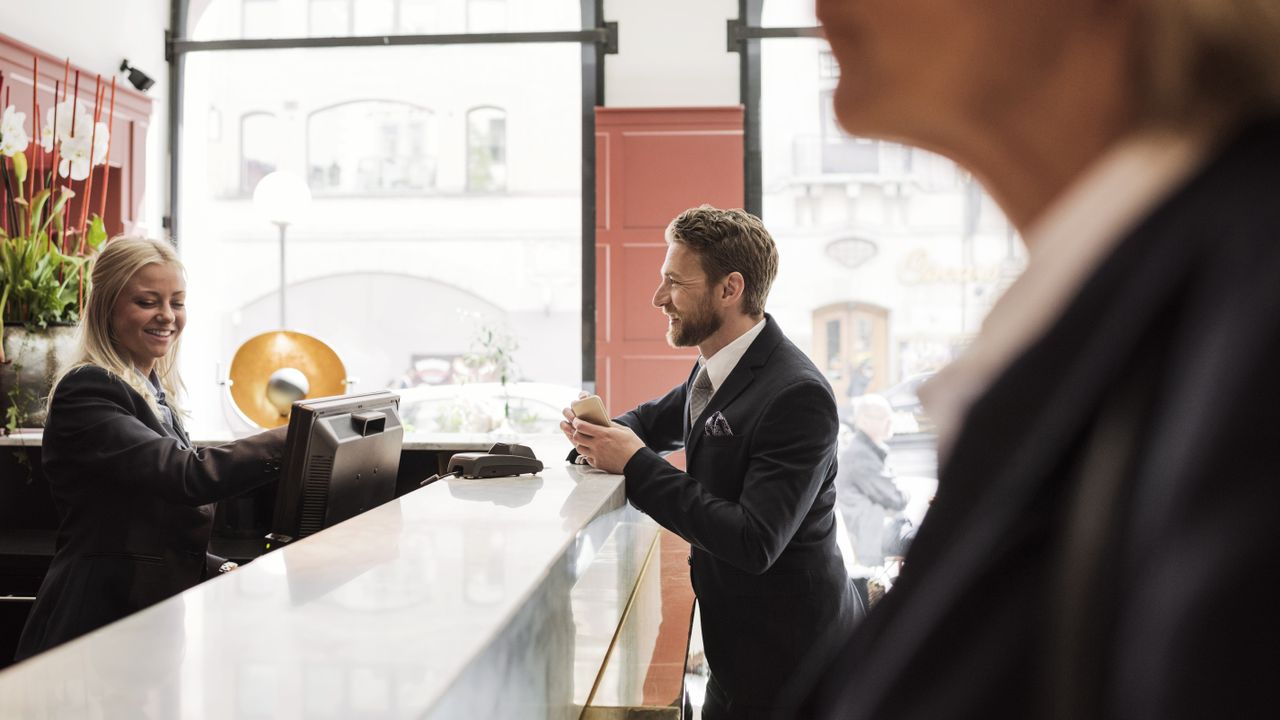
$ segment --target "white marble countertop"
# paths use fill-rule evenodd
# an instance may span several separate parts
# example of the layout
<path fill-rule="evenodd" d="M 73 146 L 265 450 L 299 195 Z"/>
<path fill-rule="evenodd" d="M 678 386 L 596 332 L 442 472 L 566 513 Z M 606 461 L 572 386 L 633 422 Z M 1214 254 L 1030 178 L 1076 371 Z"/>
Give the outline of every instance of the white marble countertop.
<path fill-rule="evenodd" d="M 540 476 L 481 480 L 447 479 L 426 487 L 268 555 L 132 616 L 0 672 L 0 718 L 143 718 L 576 717 L 571 700 L 574 652 L 570 589 L 592 564 L 596 552 L 636 515 L 625 503 L 622 477 L 562 463 L 569 445 L 562 439 L 533 446 L 548 467 Z M 565 614 L 569 621 L 567 648 L 563 645 Z"/>

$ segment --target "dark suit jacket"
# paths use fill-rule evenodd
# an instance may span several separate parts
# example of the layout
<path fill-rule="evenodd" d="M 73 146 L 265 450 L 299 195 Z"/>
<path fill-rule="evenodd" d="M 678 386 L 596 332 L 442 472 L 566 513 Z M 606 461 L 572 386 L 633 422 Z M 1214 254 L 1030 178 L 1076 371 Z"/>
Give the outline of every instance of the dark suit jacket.
<path fill-rule="evenodd" d="M 1053 326 L 1000 376 L 972 408 L 941 475 L 938 495 L 912 546 L 896 587 L 877 605 L 793 716 L 820 718 L 1146 718 L 1166 720 L 1274 716 L 1280 671 L 1275 594 L 1265 589 L 1280 557 L 1280 179 L 1280 120 L 1254 123 L 1225 146 L 1210 164 L 1139 224 L 1102 264 Z"/>
<path fill-rule="evenodd" d="M 766 326 L 690 428 L 686 398 L 697 368 L 686 383 L 618 418 L 647 444 L 625 465 L 626 495 L 635 506 L 692 544 L 691 577 L 701 608 L 702 629 L 709 666 L 732 701 L 731 711 L 740 718 L 769 709 L 790 672 L 808 655 L 822 652 L 824 639 L 844 636 L 857 617 L 849 579 L 836 544 L 834 475 L 838 420 L 831 388 L 816 368 L 782 333 L 773 318 L 766 316 Z M 729 423 L 733 436 L 704 436 L 705 421 L 718 410 Z M 677 470 L 658 453 L 685 449 L 688 473 Z"/>
<path fill-rule="evenodd" d="M 177 439 L 170 437 L 143 398 L 123 381 L 97 366 L 86 366 L 69 373 L 57 386 L 42 441 L 42 462 L 60 517 L 55 555 L 19 641 L 17 660 L 74 638 L 176 594 L 200 582 L 206 575 L 206 553 L 214 511 L 213 503 L 277 478 L 284 448 L 285 428 L 267 432 L 221 447 L 189 450 Z"/>

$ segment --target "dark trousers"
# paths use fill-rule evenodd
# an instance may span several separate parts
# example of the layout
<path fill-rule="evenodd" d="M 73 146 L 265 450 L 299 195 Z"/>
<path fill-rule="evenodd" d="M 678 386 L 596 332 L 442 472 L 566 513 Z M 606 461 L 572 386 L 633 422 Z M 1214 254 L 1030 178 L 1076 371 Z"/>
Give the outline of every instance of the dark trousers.
<path fill-rule="evenodd" d="M 708 676 L 704 702 L 701 711 L 701 720 L 729 720 L 733 717 L 730 713 L 729 707 L 730 703 L 729 698 L 717 681 L 713 673 Z"/>
<path fill-rule="evenodd" d="M 713 672 L 709 675 L 704 702 L 701 712 L 701 720 L 772 720 L 777 717 L 777 709 L 756 706 L 750 707 L 744 707 L 740 704 L 733 703 L 732 699 L 718 682 Z"/>

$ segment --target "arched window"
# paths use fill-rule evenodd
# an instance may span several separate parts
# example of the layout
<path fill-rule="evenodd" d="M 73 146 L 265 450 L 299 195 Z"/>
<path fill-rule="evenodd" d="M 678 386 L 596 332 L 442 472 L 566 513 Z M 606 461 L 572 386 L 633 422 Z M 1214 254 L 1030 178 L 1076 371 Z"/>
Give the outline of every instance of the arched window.
<path fill-rule="evenodd" d="M 467 189 L 472 192 L 493 192 L 505 190 L 507 179 L 506 150 L 506 111 L 496 107 L 477 107 L 467 112 Z"/>
<path fill-rule="evenodd" d="M 437 132 L 435 115 L 431 110 L 403 102 L 384 100 L 363 100 L 344 103 L 317 110 L 307 118 L 308 181 L 313 191 L 352 194 L 423 191 L 435 188 L 437 167 Z"/>
<path fill-rule="evenodd" d="M 240 175 L 239 192 L 244 193 L 251 193 L 259 180 L 278 168 L 279 160 L 279 136 L 277 119 L 272 113 L 259 111 L 242 114 L 240 121 Z"/>

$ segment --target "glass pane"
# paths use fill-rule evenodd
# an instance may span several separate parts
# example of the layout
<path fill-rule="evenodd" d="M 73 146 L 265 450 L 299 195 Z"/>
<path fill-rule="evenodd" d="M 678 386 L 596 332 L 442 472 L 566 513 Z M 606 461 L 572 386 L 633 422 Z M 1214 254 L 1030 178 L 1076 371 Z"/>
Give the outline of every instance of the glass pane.
<path fill-rule="evenodd" d="M 893 435 L 887 462 L 896 471 L 898 487 L 912 497 L 904 515 L 918 523 L 936 486 L 935 436 L 915 394 L 919 384 L 947 362 L 971 340 L 1000 291 L 1019 274 L 1026 261 L 1014 230 L 972 177 L 942 157 L 897 144 L 849 136 L 838 127 L 831 104 L 838 73 L 825 41 L 813 39 L 761 40 L 763 219 L 780 246 L 782 269 L 768 302 L 771 311 L 789 335 L 827 375 L 839 400 L 843 446 L 855 438 L 855 400 L 869 392 L 886 398 L 891 408 Z M 880 569 L 881 555 L 864 548 L 861 557 Z M 779 18 L 788 3 L 767 3 Z M 891 543 L 892 527 L 880 538 Z M 792 9 L 812 4 L 792 1 Z"/>
<path fill-rule="evenodd" d="M 575 398 L 580 381 L 581 195 L 581 51 L 577 44 L 234 51 L 191 54 L 187 66 L 178 239 L 188 269 L 190 324 L 181 360 L 197 428 L 241 427 L 221 385 L 236 349 L 250 337 L 279 327 L 279 229 L 261 216 L 240 181 L 239 144 L 263 154 L 247 154 L 307 180 L 314 198 L 303 216 L 285 228 L 287 328 L 313 335 L 334 348 L 359 391 L 391 386 L 415 390 L 422 408 L 412 411 L 425 427 L 540 427 L 551 397 Z M 221 133 L 210 132 L 209 121 L 270 111 L 276 124 L 275 140 L 258 142 L 251 137 L 266 116 L 225 123 Z M 478 173 L 471 147 L 488 159 L 487 178 L 502 194 L 473 192 L 469 185 Z M 472 393 L 459 401 L 452 391 L 433 395 L 415 388 L 465 382 Z"/>
<path fill-rule="evenodd" d="M 395 30 L 395 0 L 360 0 L 354 4 L 354 33 L 359 36 L 392 34 Z"/>
<path fill-rule="evenodd" d="M 279 141 L 276 118 L 272 114 L 259 112 L 243 115 L 241 122 L 241 170 L 238 184 L 234 189 L 244 194 L 251 193 L 259 180 L 277 169 Z M 231 185 L 227 184 L 228 193 L 233 191 Z"/>
<path fill-rule="evenodd" d="M 438 0 L 400 0 L 398 31 L 402 34 L 437 34 L 445 32 L 441 20 Z"/>
<path fill-rule="evenodd" d="M 815 3 L 810 0 L 763 0 L 760 26 L 765 27 L 813 27 L 819 25 L 815 12 Z"/>
<path fill-rule="evenodd" d="M 280 4 L 278 0 L 243 0 L 242 30 L 244 38 L 269 38 L 275 36 L 280 32 L 279 23 Z"/>
<path fill-rule="evenodd" d="M 187 24 L 187 37 L 194 40 L 218 40 L 248 38 L 286 38 L 396 34 L 436 34 L 581 30 L 581 0 L 538 0 L 523 2 L 504 0 L 210 0 L 202 3 L 192 3 Z"/>
<path fill-rule="evenodd" d="M 352 34 L 351 19 L 351 0 L 309 0 L 308 17 L 308 35 L 315 37 L 325 37 L 346 36 Z"/>
<path fill-rule="evenodd" d="M 313 193 L 347 194 L 423 191 L 435 188 L 438 159 L 438 129 L 433 111 L 403 102 L 379 100 L 361 100 L 320 109 L 312 113 L 307 120 L 307 179 Z"/>
<path fill-rule="evenodd" d="M 506 112 L 497 108 L 477 108 L 468 113 L 468 189 L 482 192 L 503 190 L 506 186 Z"/>
<path fill-rule="evenodd" d="M 505 32 L 507 28 L 507 0 L 468 0 L 467 32 L 475 33 Z"/>

